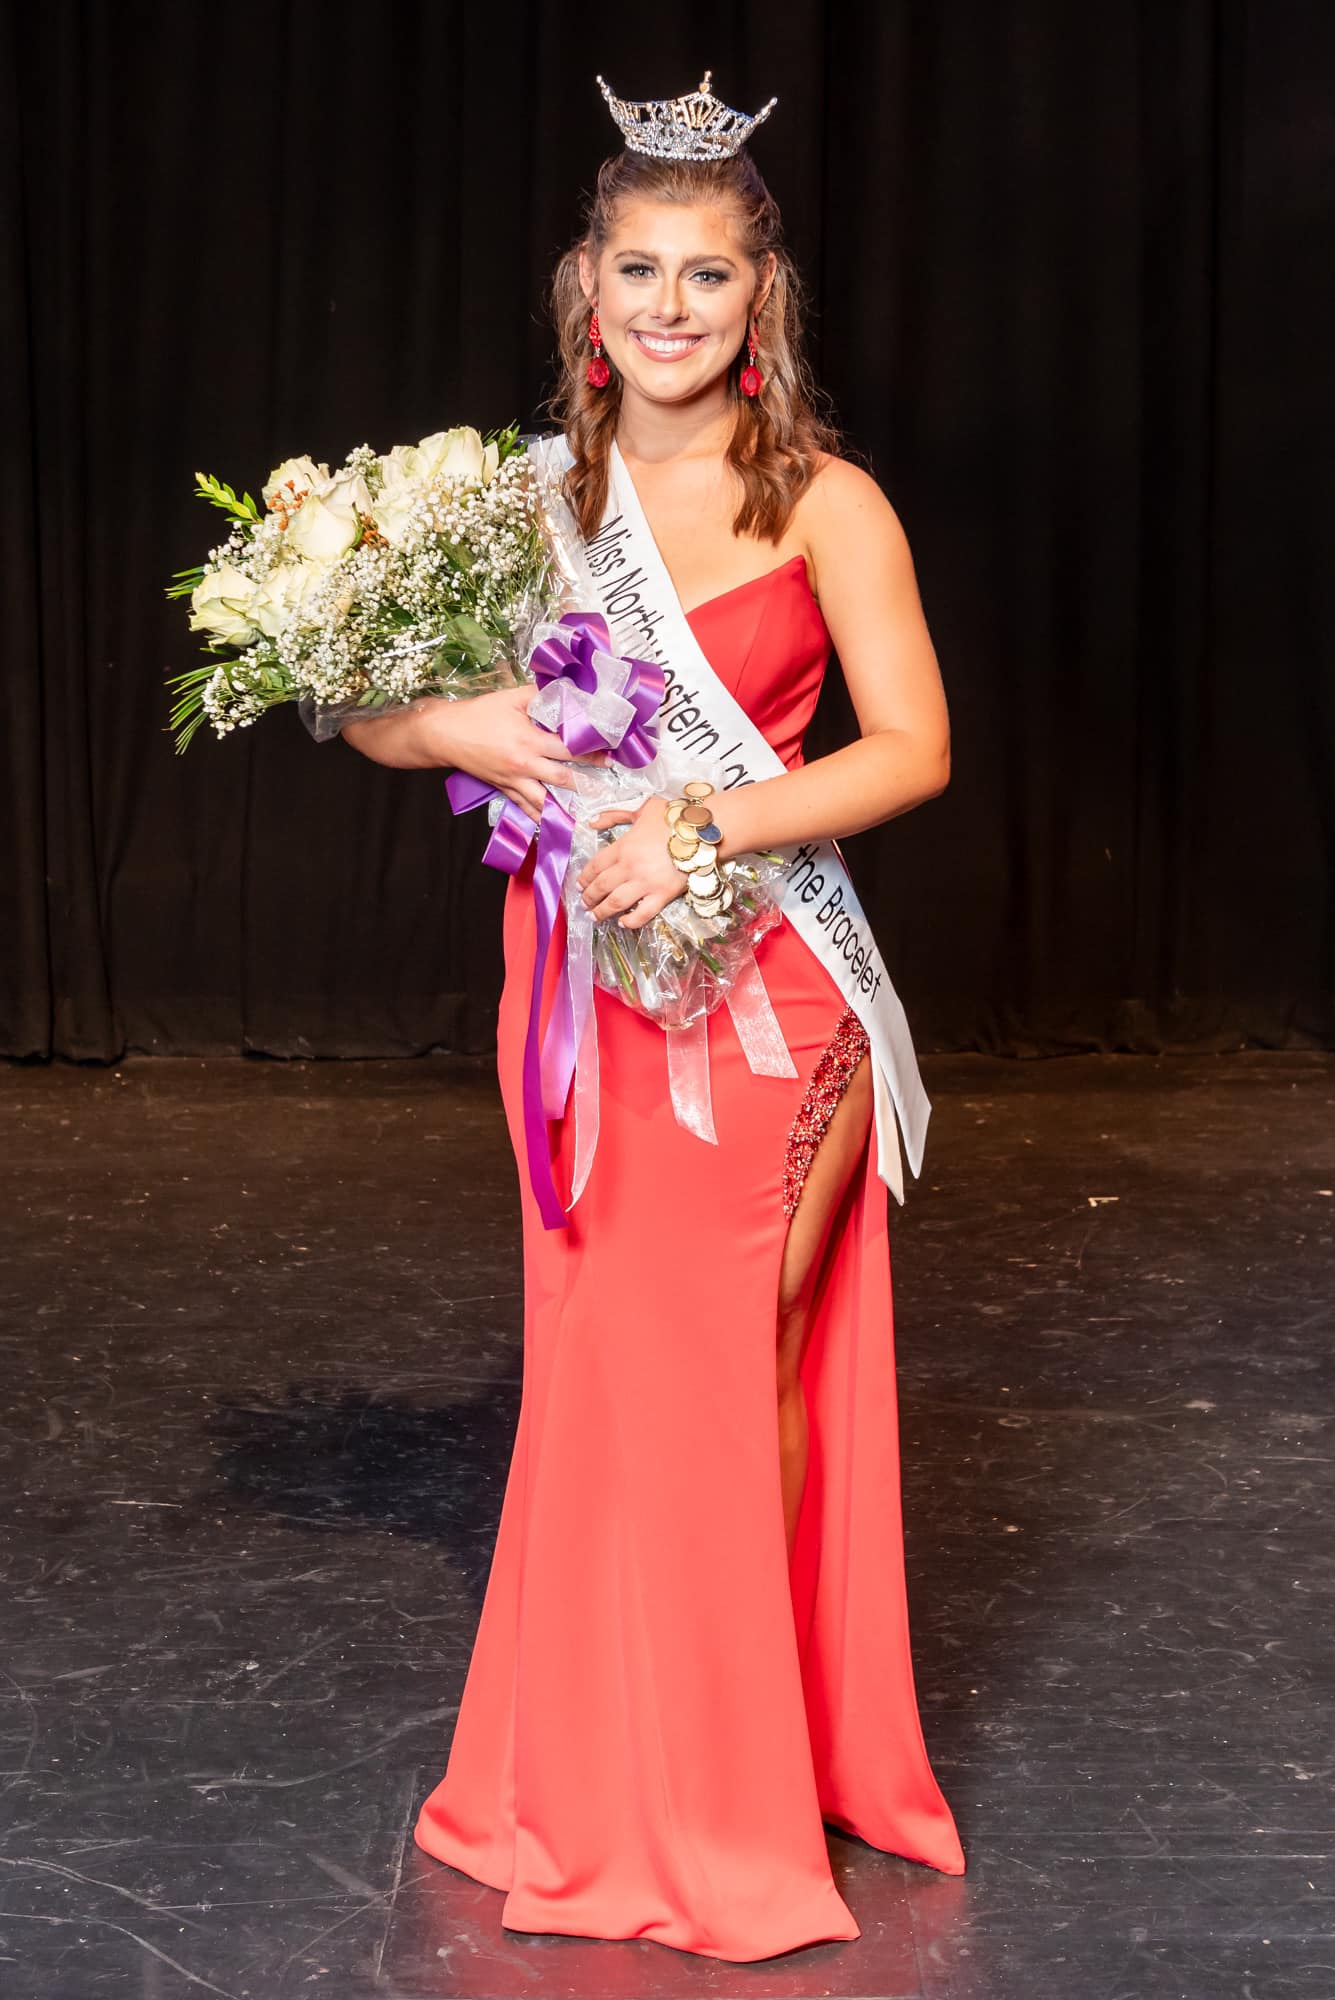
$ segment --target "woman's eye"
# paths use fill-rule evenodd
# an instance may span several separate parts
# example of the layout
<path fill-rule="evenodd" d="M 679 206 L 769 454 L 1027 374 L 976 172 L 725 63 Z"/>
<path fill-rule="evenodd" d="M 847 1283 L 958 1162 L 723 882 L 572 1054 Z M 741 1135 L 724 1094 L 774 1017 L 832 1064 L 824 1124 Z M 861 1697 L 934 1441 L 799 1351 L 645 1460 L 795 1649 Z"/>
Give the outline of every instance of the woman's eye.
<path fill-rule="evenodd" d="M 630 266 L 621 267 L 620 274 L 624 277 L 634 277 L 640 274 L 652 271 L 652 266 L 640 263 Z M 726 281 L 726 274 L 720 271 L 712 270 L 702 270 L 692 274 L 698 277 L 708 279 L 720 284 Z"/>

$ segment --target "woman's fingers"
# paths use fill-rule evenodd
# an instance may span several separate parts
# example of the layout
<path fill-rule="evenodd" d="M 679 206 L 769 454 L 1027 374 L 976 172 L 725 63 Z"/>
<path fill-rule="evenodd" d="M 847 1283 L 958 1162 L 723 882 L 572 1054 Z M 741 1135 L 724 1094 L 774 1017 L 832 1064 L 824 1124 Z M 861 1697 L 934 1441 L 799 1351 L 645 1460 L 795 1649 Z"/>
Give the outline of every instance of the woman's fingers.
<path fill-rule="evenodd" d="M 614 886 L 597 902 L 591 906 L 591 914 L 596 922 L 620 915 L 630 909 L 641 900 L 642 891 L 636 884 L 623 882 Z"/>
<path fill-rule="evenodd" d="M 664 909 L 672 898 L 659 895 L 646 894 L 621 920 L 622 927 L 629 929 L 638 929 L 650 922 Z"/>
<path fill-rule="evenodd" d="M 585 891 L 586 902 L 590 893 L 604 894 L 616 883 L 624 878 L 625 864 L 618 852 L 616 842 L 597 852 L 591 860 L 584 865 L 577 878 L 580 888 Z"/>
<path fill-rule="evenodd" d="M 582 886 L 584 903 L 596 921 L 618 916 L 636 929 L 659 914 L 680 891 L 674 888 L 666 892 L 645 882 L 640 876 L 621 869 L 588 879 Z"/>
<path fill-rule="evenodd" d="M 663 911 L 679 892 L 665 892 L 654 890 L 645 890 L 619 919 L 621 926 L 627 929 L 639 929 L 651 922 Z"/>
<path fill-rule="evenodd" d="M 577 879 L 586 906 L 597 915 L 598 906 L 603 903 L 616 891 L 627 885 L 630 879 L 629 870 L 617 850 L 617 844 L 613 843 L 596 854 L 585 866 Z"/>
<path fill-rule="evenodd" d="M 537 759 L 566 762 L 573 760 L 573 754 L 558 734 L 530 723 L 526 748 Z"/>
<path fill-rule="evenodd" d="M 607 749 L 600 749 L 579 753 L 572 750 L 556 732 L 530 722 L 530 746 L 536 756 L 557 760 L 598 765 L 605 765 L 611 755 Z"/>
<path fill-rule="evenodd" d="M 505 796 L 524 810 L 535 822 L 540 821 L 546 796 L 545 788 L 535 780 L 520 779 L 500 788 Z"/>
<path fill-rule="evenodd" d="M 542 775 L 547 783 L 578 794 L 585 793 L 597 780 L 597 774 L 589 770 L 581 760 L 559 764 L 553 759 L 542 759 Z"/>

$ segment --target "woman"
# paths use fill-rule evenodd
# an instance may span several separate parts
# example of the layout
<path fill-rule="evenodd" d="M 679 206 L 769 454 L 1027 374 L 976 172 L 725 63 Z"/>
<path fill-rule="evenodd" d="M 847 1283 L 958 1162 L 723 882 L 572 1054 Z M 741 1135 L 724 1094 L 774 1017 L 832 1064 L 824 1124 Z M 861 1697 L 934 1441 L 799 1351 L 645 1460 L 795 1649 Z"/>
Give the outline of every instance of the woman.
<path fill-rule="evenodd" d="M 563 1228 L 543 1228 L 524 1174 L 525 1367 L 521 1409 L 492 1568 L 445 1775 L 422 1806 L 415 1837 L 424 1851 L 505 1892 L 501 1921 L 513 1930 L 638 1937 L 738 1962 L 861 1933 L 831 1876 L 822 1820 L 950 1874 L 965 1867 L 953 1819 L 930 1771 L 917 1716 L 905 1613 L 886 1202 L 873 1162 L 873 1078 L 865 1028 L 813 945 L 787 921 L 759 945 L 760 967 L 797 1074 L 753 1075 L 725 1009 L 710 1018 L 708 1065 L 718 1145 L 708 1147 L 673 1118 L 662 1029 L 599 990 L 600 1134 L 591 1173 Z M 948 712 L 902 526 L 874 480 L 829 449 L 835 438 L 814 413 L 800 347 L 799 290 L 775 206 L 738 134 L 754 126 L 713 99 L 702 90 L 658 106 L 611 103 L 627 144 L 601 168 L 583 232 L 554 274 L 568 492 L 587 541 L 620 534 L 608 489 L 617 467 L 699 653 L 779 755 L 779 773 L 711 796 L 722 856 L 849 835 L 936 796 L 949 779 Z M 358 723 L 343 734 L 378 762 L 461 767 L 539 817 L 546 785 L 564 778 L 569 752 L 528 719 L 523 688 Z M 594 916 L 639 928 L 683 890 L 665 799 L 652 798 L 582 872 L 583 901 Z M 516 1157 L 524 1159 L 520 1070 L 536 945 L 531 860 L 507 891 L 497 1066 Z M 806 765 L 800 747 L 834 645 L 862 731 L 859 740 Z M 556 1185 L 570 1188 L 573 1118 L 550 1127 Z"/>

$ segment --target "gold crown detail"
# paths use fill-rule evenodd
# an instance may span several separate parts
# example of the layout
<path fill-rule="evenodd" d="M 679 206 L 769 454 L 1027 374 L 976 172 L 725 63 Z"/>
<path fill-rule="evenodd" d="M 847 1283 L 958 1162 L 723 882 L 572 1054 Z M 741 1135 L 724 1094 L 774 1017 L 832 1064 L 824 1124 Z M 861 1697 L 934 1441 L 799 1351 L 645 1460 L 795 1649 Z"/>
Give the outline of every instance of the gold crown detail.
<path fill-rule="evenodd" d="M 703 159 L 732 157 L 779 101 L 774 96 L 752 117 L 724 105 L 710 90 L 712 72 L 707 70 L 697 90 L 668 100 L 629 102 L 616 97 L 600 74 L 596 79 L 628 147 L 638 152 L 666 158 Z"/>

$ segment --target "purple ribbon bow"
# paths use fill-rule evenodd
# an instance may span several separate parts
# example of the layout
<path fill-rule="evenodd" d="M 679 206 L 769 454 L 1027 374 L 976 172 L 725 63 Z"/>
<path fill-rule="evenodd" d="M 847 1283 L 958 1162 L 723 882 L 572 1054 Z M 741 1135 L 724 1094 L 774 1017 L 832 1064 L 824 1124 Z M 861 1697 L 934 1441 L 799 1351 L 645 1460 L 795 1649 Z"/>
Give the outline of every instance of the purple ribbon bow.
<path fill-rule="evenodd" d="M 568 808 L 549 789 L 538 824 L 511 800 L 505 799 L 484 853 L 484 864 L 517 874 L 536 835 L 537 849 L 534 883 L 537 936 L 523 1067 L 522 1102 L 530 1182 L 545 1228 L 563 1227 L 568 1223 L 552 1178 L 545 1121 L 561 1117 L 577 1057 L 569 982 L 562 979 L 549 1023 L 546 1047 L 540 1045 L 540 1004 L 555 918 L 570 857 L 575 820 Z M 529 664 L 539 689 L 555 688 L 559 706 L 553 729 L 577 759 L 606 748 L 627 768 L 642 768 L 656 755 L 657 717 L 665 689 L 664 671 L 654 662 L 613 653 L 608 625 L 600 614 L 573 612 L 563 615 L 556 630 L 533 650 Z M 460 770 L 445 779 L 451 810 L 460 815 L 500 795 L 497 788 Z M 590 700 L 603 692 L 618 695 L 630 711 L 615 734 L 607 732 L 589 713 Z"/>

